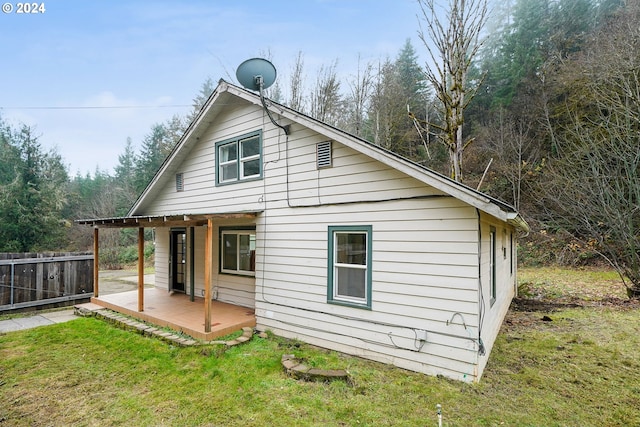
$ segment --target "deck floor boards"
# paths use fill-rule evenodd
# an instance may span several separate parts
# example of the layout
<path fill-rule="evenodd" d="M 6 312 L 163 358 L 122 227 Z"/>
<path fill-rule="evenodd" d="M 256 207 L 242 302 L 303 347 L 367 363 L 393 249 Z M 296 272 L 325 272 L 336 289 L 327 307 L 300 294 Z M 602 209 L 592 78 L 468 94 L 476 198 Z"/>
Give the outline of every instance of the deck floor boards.
<path fill-rule="evenodd" d="M 198 339 L 208 341 L 230 334 L 244 327 L 252 327 L 256 326 L 255 313 L 253 309 L 216 301 L 212 301 L 211 316 L 211 332 L 205 332 L 204 323 L 204 298 L 196 297 L 192 303 L 188 295 L 177 293 L 170 294 L 165 290 L 154 288 L 144 288 L 144 304 L 142 312 L 138 312 L 138 290 L 111 294 L 92 298 L 91 302 L 101 306 L 133 317 L 158 326 L 167 327 L 186 334 Z"/>

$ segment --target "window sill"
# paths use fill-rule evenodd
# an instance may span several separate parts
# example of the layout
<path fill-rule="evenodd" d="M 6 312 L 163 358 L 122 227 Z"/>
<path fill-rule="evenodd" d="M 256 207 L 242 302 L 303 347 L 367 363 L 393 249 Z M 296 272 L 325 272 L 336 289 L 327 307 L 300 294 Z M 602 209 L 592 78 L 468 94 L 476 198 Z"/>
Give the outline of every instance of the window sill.
<path fill-rule="evenodd" d="M 249 277 L 255 278 L 255 272 L 247 273 L 236 271 L 220 271 L 219 274 L 223 274 L 232 276 Z"/>
<path fill-rule="evenodd" d="M 238 184 L 242 183 L 247 182 L 257 181 L 262 179 L 262 175 L 258 176 L 235 180 L 234 181 L 218 182 L 216 180 L 216 186 L 224 186 Z"/>
<path fill-rule="evenodd" d="M 372 310 L 370 302 L 369 304 L 363 303 L 362 304 L 353 302 L 338 300 L 333 299 L 329 299 L 326 303 L 330 304 L 348 307 L 361 309 L 368 310 Z"/>

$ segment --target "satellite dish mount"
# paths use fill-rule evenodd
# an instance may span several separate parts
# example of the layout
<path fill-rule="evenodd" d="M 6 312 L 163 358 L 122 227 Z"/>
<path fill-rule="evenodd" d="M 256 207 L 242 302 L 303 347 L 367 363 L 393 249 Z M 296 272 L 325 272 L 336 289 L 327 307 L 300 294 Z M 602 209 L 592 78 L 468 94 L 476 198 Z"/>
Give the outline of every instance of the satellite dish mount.
<path fill-rule="evenodd" d="M 274 125 L 284 130 L 286 135 L 290 135 L 290 125 L 283 126 L 276 122 L 271 115 L 270 111 L 267 107 L 264 95 L 264 90 L 271 86 L 275 82 L 277 74 L 276 69 L 270 61 L 260 58 L 253 58 L 245 61 L 239 65 L 236 72 L 236 76 L 241 85 L 247 89 L 259 92 L 262 104 L 269 118 Z"/>

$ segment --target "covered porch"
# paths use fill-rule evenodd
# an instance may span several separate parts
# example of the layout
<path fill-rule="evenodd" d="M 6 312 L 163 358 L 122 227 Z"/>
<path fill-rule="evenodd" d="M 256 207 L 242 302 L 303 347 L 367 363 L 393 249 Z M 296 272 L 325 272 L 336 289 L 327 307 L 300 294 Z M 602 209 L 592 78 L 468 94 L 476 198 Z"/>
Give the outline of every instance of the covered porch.
<path fill-rule="evenodd" d="M 214 220 L 229 219 L 254 218 L 259 212 L 236 212 L 225 214 L 185 215 L 104 218 L 100 219 L 77 220 L 79 224 L 93 226 L 94 248 L 94 295 L 92 303 L 161 327 L 167 327 L 201 340 L 210 341 L 246 327 L 254 327 L 256 323 L 254 310 L 249 307 L 215 301 L 217 293 L 212 292 L 212 277 L 214 265 L 213 248 L 215 241 L 214 232 Z M 179 227 L 184 234 L 189 233 L 190 247 L 187 252 L 192 256 L 181 265 L 179 273 L 190 278 L 190 291 L 188 285 L 181 288 L 181 292 L 170 292 L 162 287 L 144 288 L 144 229 L 159 227 Z M 138 228 L 138 261 L 136 290 L 105 295 L 101 295 L 98 272 L 100 263 L 99 238 L 101 228 Z M 203 261 L 204 273 L 202 296 L 196 296 L 193 285 L 194 271 L 193 254 Z M 204 230 L 204 245 L 195 251 L 193 233 L 197 226 Z M 185 275 L 185 268 L 190 270 Z"/>
<path fill-rule="evenodd" d="M 205 303 L 204 298 L 196 297 L 193 302 L 188 294 L 176 293 L 170 294 L 165 290 L 147 286 L 144 290 L 144 311 L 138 311 L 138 290 L 110 294 L 92 298 L 91 302 L 95 304 L 158 326 L 167 327 L 173 330 L 184 333 L 199 340 L 210 341 L 237 331 L 244 327 L 254 327 L 256 323 L 254 310 L 249 308 L 211 300 L 211 318 L 208 332 L 204 322 L 205 316 Z"/>

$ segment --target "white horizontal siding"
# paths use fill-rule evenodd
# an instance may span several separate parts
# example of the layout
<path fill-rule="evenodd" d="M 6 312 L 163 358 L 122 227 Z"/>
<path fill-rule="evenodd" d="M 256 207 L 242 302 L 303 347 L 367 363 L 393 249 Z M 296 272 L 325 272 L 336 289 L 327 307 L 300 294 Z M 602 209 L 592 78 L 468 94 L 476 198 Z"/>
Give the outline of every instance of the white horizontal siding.
<path fill-rule="evenodd" d="M 233 275 L 220 272 L 220 250 L 219 233 L 220 227 L 227 227 L 253 225 L 252 223 L 246 220 L 242 221 L 234 220 L 227 220 L 214 222 L 213 238 L 212 283 L 214 293 L 213 297 L 219 301 L 252 308 L 255 306 L 255 277 L 251 276 L 237 275 Z M 204 253 L 204 246 L 200 253 Z M 202 232 L 204 233 L 204 226 Z M 204 290 L 204 283 L 202 287 Z"/>
<path fill-rule="evenodd" d="M 155 247 L 154 251 L 155 273 L 155 287 L 169 291 L 169 228 L 157 228 L 155 234 Z"/>
<path fill-rule="evenodd" d="M 285 141 L 264 116 L 263 110 L 255 106 L 235 106 L 220 114 L 213 125 L 200 138 L 182 162 L 175 170 L 183 174 L 184 191 L 176 192 L 174 177 L 167 177 L 164 186 L 156 191 L 154 196 L 136 213 L 148 215 L 228 212 L 234 210 L 261 210 L 265 201 L 285 201 L 292 206 L 299 205 L 354 202 L 416 197 L 442 194 L 418 181 L 337 143 L 333 143 L 333 167 L 316 170 L 316 144 L 327 139 L 309 130 L 297 130 Z M 216 186 L 215 153 L 216 142 L 239 136 L 255 130 L 263 130 L 263 179 Z"/>
<path fill-rule="evenodd" d="M 214 213 L 255 210 L 264 212 L 256 217 L 256 278 L 218 274 L 218 227 L 227 223 L 216 223 L 212 282 L 217 299 L 256 308 L 258 327 L 327 347 L 422 372 L 469 380 L 477 379 L 477 340 L 480 320 L 478 309 L 478 217 L 474 208 L 335 141 L 332 145 L 332 167 L 316 170 L 316 144 L 328 139 L 310 130 L 295 125 L 288 139 L 268 121 L 260 107 L 246 105 L 230 105 L 203 134 L 176 170 L 184 174 L 184 192 L 176 192 L 173 176 L 137 214 Z M 373 230 L 372 307 L 366 310 L 327 303 L 327 273 L 328 229 L 329 225 L 371 225 Z M 259 129 L 263 130 L 263 179 L 220 186 L 215 185 L 215 142 L 238 136 Z M 203 290 L 204 227 L 196 228 L 196 295 Z M 428 340 L 418 352 L 415 339 L 416 330 L 428 330 Z M 484 325 L 487 331 L 495 327 Z"/>
<path fill-rule="evenodd" d="M 255 181 L 250 181 L 229 185 L 215 186 L 215 143 L 224 140 L 242 135 L 255 130 L 263 129 L 263 114 L 260 108 L 237 107 L 230 108 L 221 113 L 216 121 L 216 125 L 209 128 L 194 147 L 177 170 L 184 174 L 184 191 L 176 192 L 174 179 L 169 179 L 164 187 L 159 190 L 154 200 L 144 207 L 145 214 L 163 214 L 217 212 L 224 212 L 233 209 L 237 210 L 238 202 L 246 207 L 242 210 L 259 210 L 259 199 L 262 192 L 261 185 L 256 186 Z"/>
<path fill-rule="evenodd" d="M 454 199 L 437 197 L 372 203 L 296 208 L 286 208 L 274 202 L 258 219 L 259 254 L 256 299 L 258 326 L 324 346 L 378 360 L 382 358 L 397 365 L 422 371 L 444 373 L 450 376 L 474 380 L 477 344 L 470 339 L 478 335 L 478 221 L 475 210 Z M 372 308 L 367 310 L 327 304 L 327 275 L 328 225 L 371 224 L 373 241 L 372 280 Z M 401 347 L 413 347 L 413 329 L 428 330 L 429 338 L 421 351 L 397 350 L 389 342 L 389 328 L 399 330 L 393 341 Z M 305 328 L 319 326 L 323 333 Z M 465 320 L 466 329 L 461 326 L 460 316 Z"/>
<path fill-rule="evenodd" d="M 219 230 L 220 226 L 232 227 L 234 225 L 251 225 L 251 223 L 225 220 L 214 226 L 213 234 L 212 269 L 212 298 L 219 301 L 252 308 L 255 306 L 255 277 L 251 276 L 233 275 L 221 273 L 219 266 Z M 155 254 L 156 282 L 155 286 L 164 289 L 169 289 L 169 227 L 156 228 L 156 245 Z M 194 295 L 200 297 L 204 296 L 204 268 L 205 264 L 204 253 L 206 227 L 195 227 L 194 258 Z M 190 268 L 191 256 L 187 256 L 187 274 L 186 283 L 187 293 L 190 293 Z M 190 234 L 187 228 L 187 238 L 190 242 Z"/>
<path fill-rule="evenodd" d="M 456 325 L 452 325 L 443 331 L 427 331 L 427 341 L 422 345 L 416 338 L 414 327 L 420 329 L 419 325 L 405 325 L 393 326 L 379 322 L 364 321 L 311 312 L 303 317 L 295 310 L 289 312 L 284 307 L 276 314 L 271 311 L 258 308 L 255 313 L 264 323 L 263 327 L 283 336 L 300 339 L 307 342 L 339 351 L 434 375 L 440 374 L 459 379 L 470 381 L 475 380 L 476 344 L 469 340 L 464 329 Z M 269 316 L 279 316 L 277 321 Z"/>
<path fill-rule="evenodd" d="M 489 215 L 483 214 L 481 225 L 482 233 L 481 272 L 482 288 L 484 307 L 484 321 L 482 327 L 482 335 L 488 356 L 496 339 L 511 302 L 515 294 L 515 266 L 512 274 L 510 263 L 510 254 L 513 249 L 510 245 L 509 233 L 514 232 L 513 227 L 496 220 Z M 491 305 L 490 296 L 490 282 L 489 278 L 490 272 L 489 261 L 490 239 L 489 235 L 491 226 L 495 227 L 496 231 L 496 295 L 495 302 Z M 481 373 L 488 361 L 488 357 L 482 357 L 479 361 L 479 368 Z M 503 255 L 503 248 L 506 249 L 506 259 Z"/>

